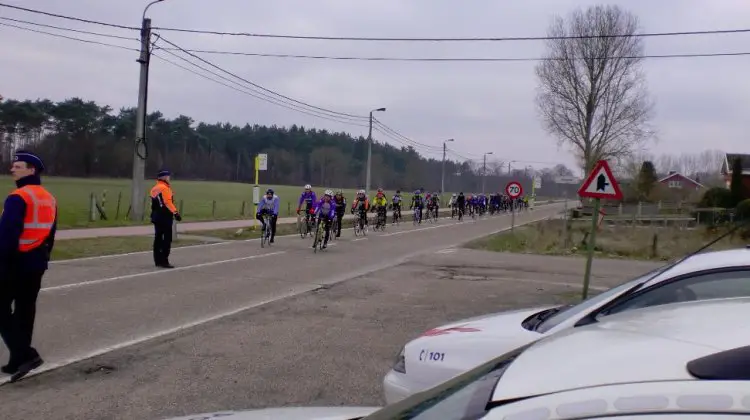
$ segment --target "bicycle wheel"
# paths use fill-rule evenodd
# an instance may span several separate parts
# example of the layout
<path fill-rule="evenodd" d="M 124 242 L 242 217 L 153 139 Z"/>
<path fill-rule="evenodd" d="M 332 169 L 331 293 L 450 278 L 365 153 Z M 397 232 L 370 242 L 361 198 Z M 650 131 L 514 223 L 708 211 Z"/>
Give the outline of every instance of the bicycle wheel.
<path fill-rule="evenodd" d="M 297 218 L 298 231 L 300 235 L 301 238 L 305 238 L 306 234 L 306 230 L 307 222 L 301 215 L 298 215 Z"/>
<path fill-rule="evenodd" d="M 267 227 L 263 227 L 262 229 L 261 236 L 260 240 L 261 238 L 260 245 L 261 243 L 261 248 L 265 248 L 266 234 Z"/>
<path fill-rule="evenodd" d="M 315 232 L 313 236 L 313 249 L 315 253 L 317 253 L 319 240 L 320 240 L 319 235 L 319 230 L 316 225 L 316 227 Z"/>

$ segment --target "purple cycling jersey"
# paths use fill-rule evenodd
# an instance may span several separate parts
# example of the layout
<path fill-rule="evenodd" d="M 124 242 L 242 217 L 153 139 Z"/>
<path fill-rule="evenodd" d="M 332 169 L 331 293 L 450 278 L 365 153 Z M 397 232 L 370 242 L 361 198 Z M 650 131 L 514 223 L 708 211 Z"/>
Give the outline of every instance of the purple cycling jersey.
<path fill-rule="evenodd" d="M 302 207 L 300 206 L 305 202 L 308 204 L 313 205 L 317 200 L 317 198 L 315 192 L 311 190 L 312 191 L 303 191 L 299 198 L 298 207 Z"/>
<path fill-rule="evenodd" d="M 327 203 L 323 197 L 321 200 L 316 203 L 314 208 L 314 212 L 317 216 L 319 214 L 328 218 L 334 218 L 336 213 L 336 205 L 334 201 L 330 199 Z"/>

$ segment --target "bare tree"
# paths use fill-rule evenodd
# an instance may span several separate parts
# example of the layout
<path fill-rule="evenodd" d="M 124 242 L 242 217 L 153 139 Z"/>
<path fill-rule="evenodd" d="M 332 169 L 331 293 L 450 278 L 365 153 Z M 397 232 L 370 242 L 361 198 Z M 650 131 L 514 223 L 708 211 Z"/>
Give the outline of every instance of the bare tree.
<path fill-rule="evenodd" d="M 606 159 L 619 160 L 626 157 L 648 140 L 654 138 L 649 123 L 653 108 L 641 69 L 643 41 L 637 36 L 638 20 L 634 15 L 615 6 L 597 6 L 573 12 L 566 21 L 558 16 L 548 30 L 547 56 L 535 69 L 540 84 L 537 105 L 546 129 L 562 144 L 566 144 L 572 149 L 584 170 L 589 171 L 597 160 Z"/>

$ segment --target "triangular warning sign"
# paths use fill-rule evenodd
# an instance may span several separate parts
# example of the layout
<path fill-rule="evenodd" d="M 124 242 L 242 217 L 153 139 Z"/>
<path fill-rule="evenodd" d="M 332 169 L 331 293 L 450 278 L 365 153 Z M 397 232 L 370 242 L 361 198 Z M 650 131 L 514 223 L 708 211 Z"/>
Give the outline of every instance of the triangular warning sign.
<path fill-rule="evenodd" d="M 578 191 L 580 197 L 621 200 L 623 196 L 618 184 L 611 171 L 606 160 L 599 160 Z"/>

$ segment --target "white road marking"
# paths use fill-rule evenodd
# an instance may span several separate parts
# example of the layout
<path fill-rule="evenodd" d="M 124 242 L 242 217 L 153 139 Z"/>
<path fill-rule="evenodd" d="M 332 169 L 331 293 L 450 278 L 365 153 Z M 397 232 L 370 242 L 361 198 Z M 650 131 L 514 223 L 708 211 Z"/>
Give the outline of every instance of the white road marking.
<path fill-rule="evenodd" d="M 369 238 L 365 237 L 361 237 L 363 238 L 357 238 L 352 240 L 352 242 L 357 241 L 366 240 Z"/>
<path fill-rule="evenodd" d="M 398 235 L 407 233 L 416 232 L 433 229 L 454 226 L 458 225 L 458 223 L 448 223 L 450 224 L 445 224 L 427 227 L 415 229 L 401 231 L 385 234 L 380 236 L 386 237 Z"/>
<path fill-rule="evenodd" d="M 206 317 L 165 330 L 159 331 L 110 346 L 104 347 L 85 354 L 80 355 L 58 362 L 46 365 L 40 369 L 29 373 L 26 377 L 34 376 L 49 371 L 114 351 L 134 345 L 163 336 L 175 333 L 180 331 L 224 318 L 261 306 L 312 291 L 320 287 L 317 283 L 312 285 L 301 286 L 288 292 L 265 300 L 259 301 L 228 311 Z M 0 384 L 8 383 L 9 378 L 0 379 Z"/>
<path fill-rule="evenodd" d="M 252 259 L 267 257 L 286 253 L 286 250 L 269 253 L 249 256 L 209 262 L 185 266 L 181 266 L 170 270 L 163 269 L 131 274 L 108 278 L 100 279 L 44 288 L 41 289 L 41 292 L 47 292 L 73 288 L 111 282 L 127 279 L 140 277 L 157 274 L 162 274 L 193 269 L 227 263 Z"/>
<path fill-rule="evenodd" d="M 452 253 L 457 251 L 457 249 L 451 248 L 447 248 L 449 249 L 445 249 L 435 252 L 438 254 L 447 254 Z"/>

